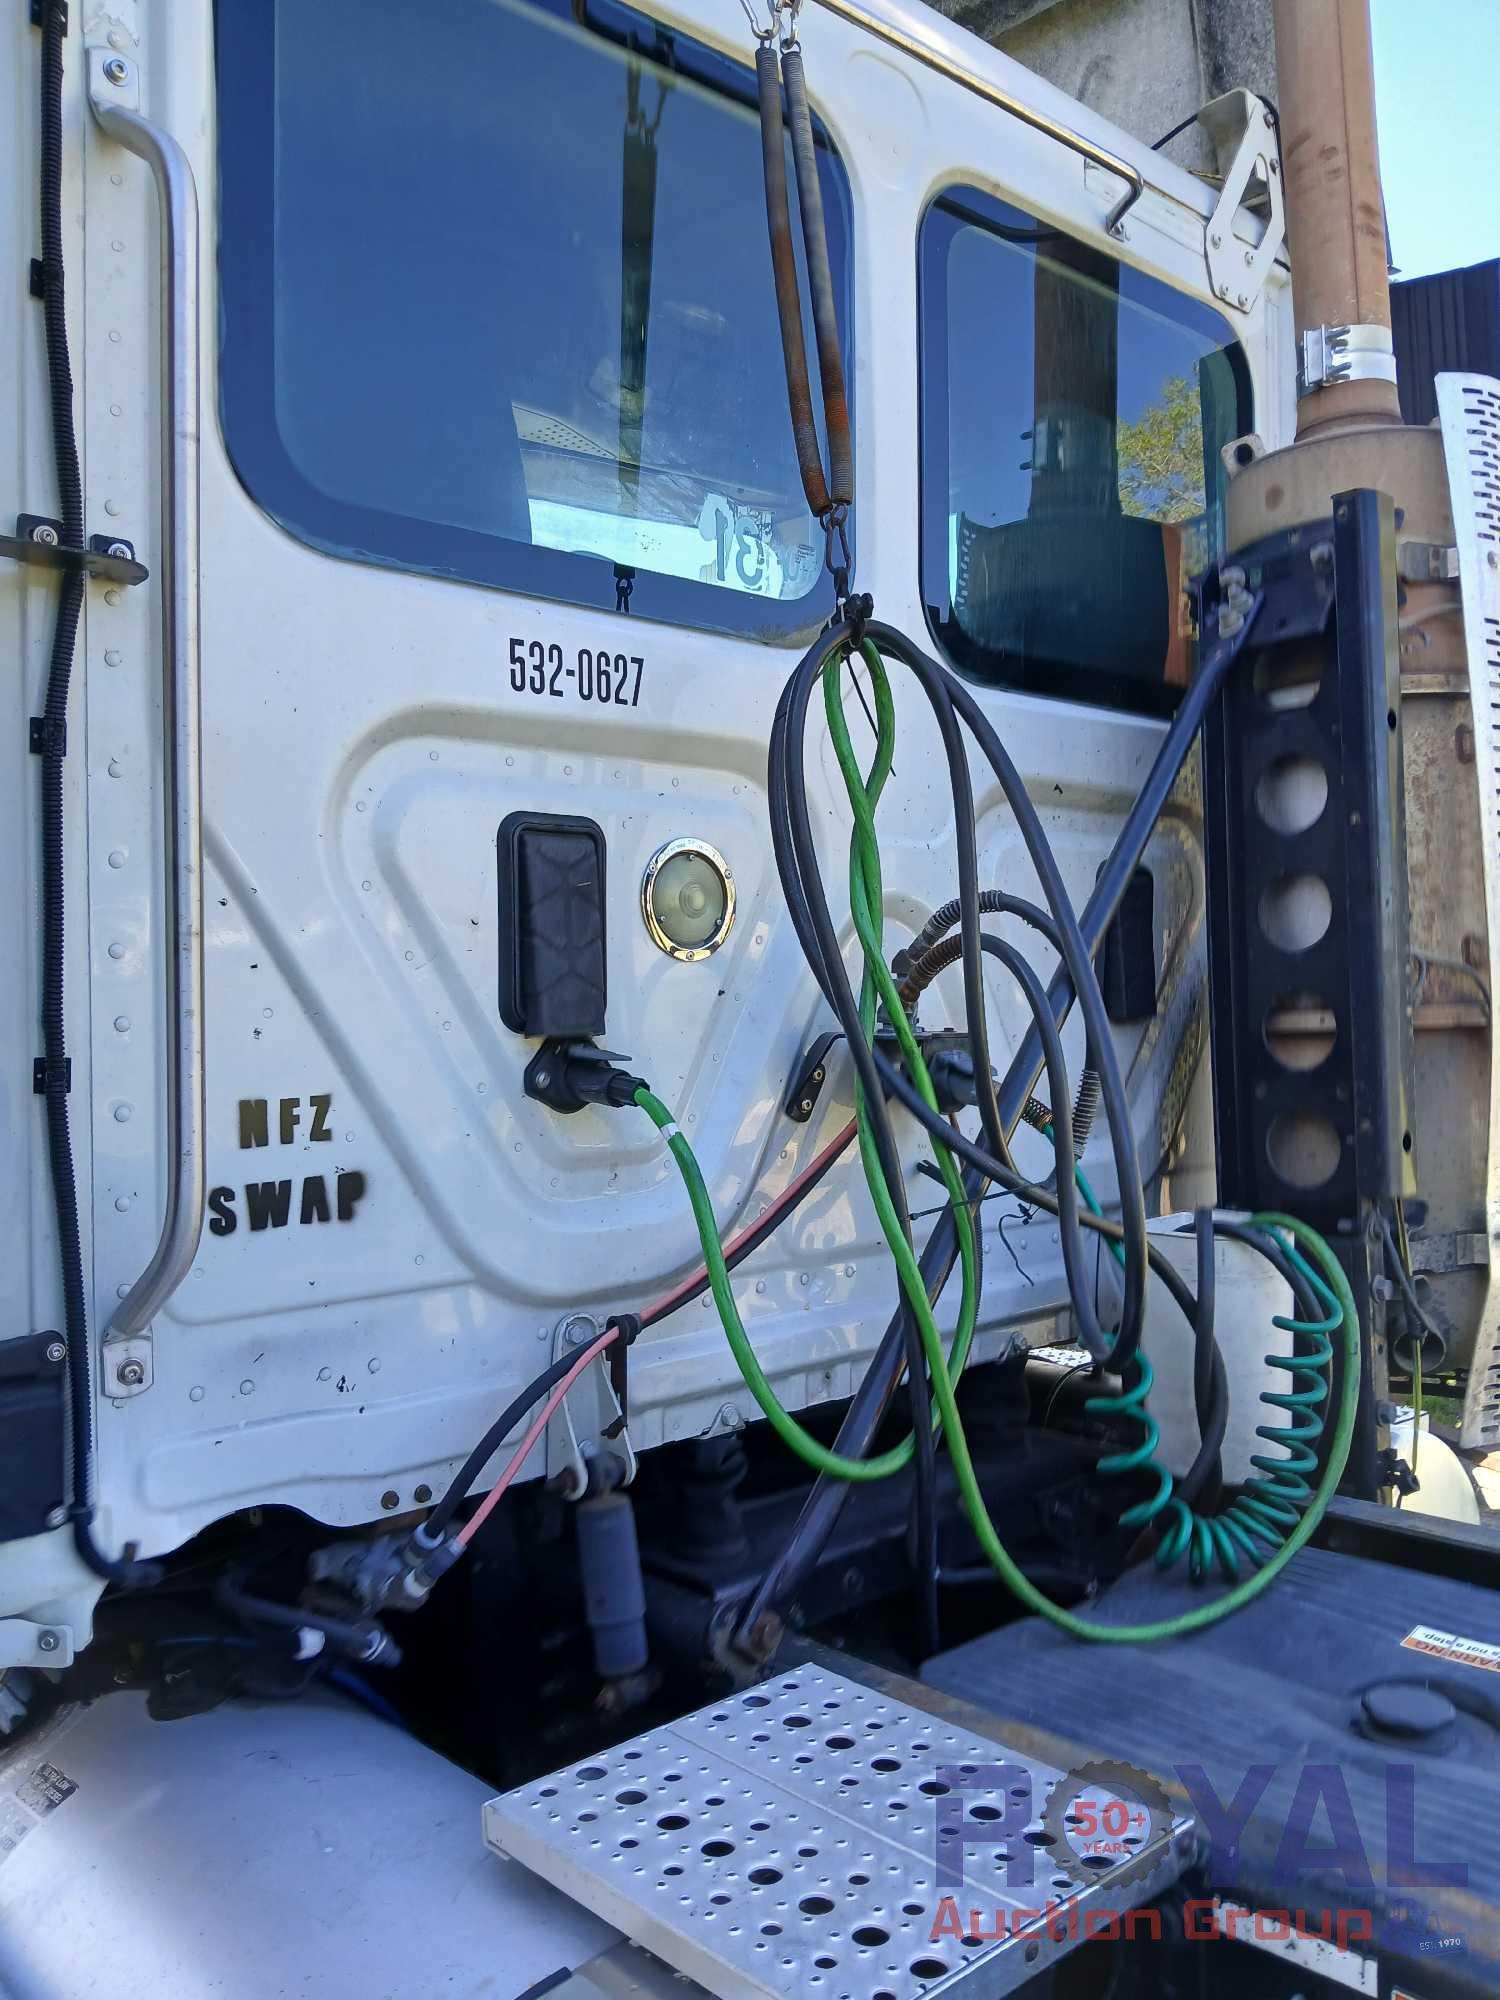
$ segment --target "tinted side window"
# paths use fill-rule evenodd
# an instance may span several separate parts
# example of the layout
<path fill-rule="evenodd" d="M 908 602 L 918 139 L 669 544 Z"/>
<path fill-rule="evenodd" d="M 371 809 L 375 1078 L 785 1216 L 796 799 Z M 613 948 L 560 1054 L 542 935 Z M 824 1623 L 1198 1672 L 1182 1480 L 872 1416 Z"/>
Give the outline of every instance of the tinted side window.
<path fill-rule="evenodd" d="M 766 230 L 752 74 L 620 6 L 543 0 L 219 0 L 221 370 L 224 432 L 239 475 L 257 501 L 295 535 L 333 553 L 662 618 L 774 638 L 814 628 L 831 604 L 821 538 L 802 497 L 787 411 Z M 836 281 L 847 301 L 848 183 L 826 144 L 820 159 Z"/>
<path fill-rule="evenodd" d="M 927 211 L 920 240 L 923 460 L 922 569 L 929 623 L 951 660 L 977 681 L 1167 713 L 1188 677 L 1194 639 L 1183 584 L 1220 549 L 1225 475 L 1219 447 L 1251 428 L 1247 372 L 1229 328 L 1213 311 L 976 191 L 957 189 Z"/>

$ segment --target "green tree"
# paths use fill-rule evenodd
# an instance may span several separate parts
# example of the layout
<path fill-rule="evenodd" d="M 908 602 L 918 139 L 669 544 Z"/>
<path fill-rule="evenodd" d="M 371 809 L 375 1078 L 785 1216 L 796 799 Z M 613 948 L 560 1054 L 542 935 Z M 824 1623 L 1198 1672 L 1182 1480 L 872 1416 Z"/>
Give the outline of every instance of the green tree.
<path fill-rule="evenodd" d="M 1205 511 L 1202 416 L 1198 389 L 1184 376 L 1167 380 L 1159 398 L 1134 422 L 1118 426 L 1119 491 L 1122 509 L 1128 515 L 1162 521 L 1185 521 Z"/>

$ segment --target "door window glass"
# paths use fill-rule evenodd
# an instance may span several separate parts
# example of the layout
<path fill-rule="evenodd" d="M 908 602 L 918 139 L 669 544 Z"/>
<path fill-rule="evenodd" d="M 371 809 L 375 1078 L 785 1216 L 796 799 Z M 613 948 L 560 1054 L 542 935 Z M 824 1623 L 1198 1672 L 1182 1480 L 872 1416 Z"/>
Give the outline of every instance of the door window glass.
<path fill-rule="evenodd" d="M 923 219 L 920 257 L 923 394 L 923 584 L 930 625 L 952 662 L 979 681 L 1159 712 L 1170 711 L 1189 675 L 1194 637 L 1186 584 L 1221 548 L 1225 478 L 1220 448 L 1250 428 L 1246 369 L 1230 329 L 1215 311 L 1014 209 L 966 188 L 945 194 Z"/>
<path fill-rule="evenodd" d="M 221 383 L 227 446 L 251 495 L 291 532 L 329 552 L 696 624 L 783 638 L 816 626 L 831 602 L 820 532 L 802 497 L 788 416 L 768 245 L 752 73 L 620 6 L 529 0 L 219 0 Z M 819 147 L 835 279 L 847 307 L 848 183 L 826 143 Z"/>

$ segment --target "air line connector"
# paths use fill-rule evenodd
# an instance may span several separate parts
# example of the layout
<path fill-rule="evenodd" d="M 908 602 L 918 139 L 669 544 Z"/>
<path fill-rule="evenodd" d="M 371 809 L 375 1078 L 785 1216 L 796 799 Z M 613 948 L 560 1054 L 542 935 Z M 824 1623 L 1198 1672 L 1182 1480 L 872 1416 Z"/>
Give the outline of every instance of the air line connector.
<path fill-rule="evenodd" d="M 583 1040 L 556 1039 L 544 1041 L 522 1075 L 524 1093 L 562 1114 L 573 1114 L 592 1104 L 624 1108 L 632 1103 L 636 1092 L 645 1086 L 645 1080 L 619 1067 L 630 1059 Z"/>
<path fill-rule="evenodd" d="M 386 1600 L 396 1608 L 415 1608 L 425 1602 L 433 1587 L 461 1557 L 463 1548 L 456 1538 L 440 1533 L 434 1538 L 423 1523 L 412 1532 L 403 1551 L 404 1563 L 400 1583 L 401 1596 Z"/>

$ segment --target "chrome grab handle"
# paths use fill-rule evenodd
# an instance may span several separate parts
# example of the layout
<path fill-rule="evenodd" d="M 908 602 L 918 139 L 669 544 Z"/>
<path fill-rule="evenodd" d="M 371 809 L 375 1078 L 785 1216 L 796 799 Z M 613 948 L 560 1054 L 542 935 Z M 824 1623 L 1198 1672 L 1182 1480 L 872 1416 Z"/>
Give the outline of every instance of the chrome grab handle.
<path fill-rule="evenodd" d="M 88 50 L 88 91 L 91 110 L 104 133 L 151 166 L 160 205 L 161 271 L 161 530 L 166 884 L 165 899 L 168 1064 L 166 1114 L 168 1189 L 161 1235 L 152 1258 L 111 1317 L 105 1340 L 139 1334 L 168 1300 L 193 1264 L 203 1227 L 206 1182 L 203 1013 L 203 884 L 201 783 L 199 556 L 200 481 L 199 282 L 199 208 L 192 168 L 180 144 L 139 112 L 139 69 L 133 59 L 96 47 Z"/>

